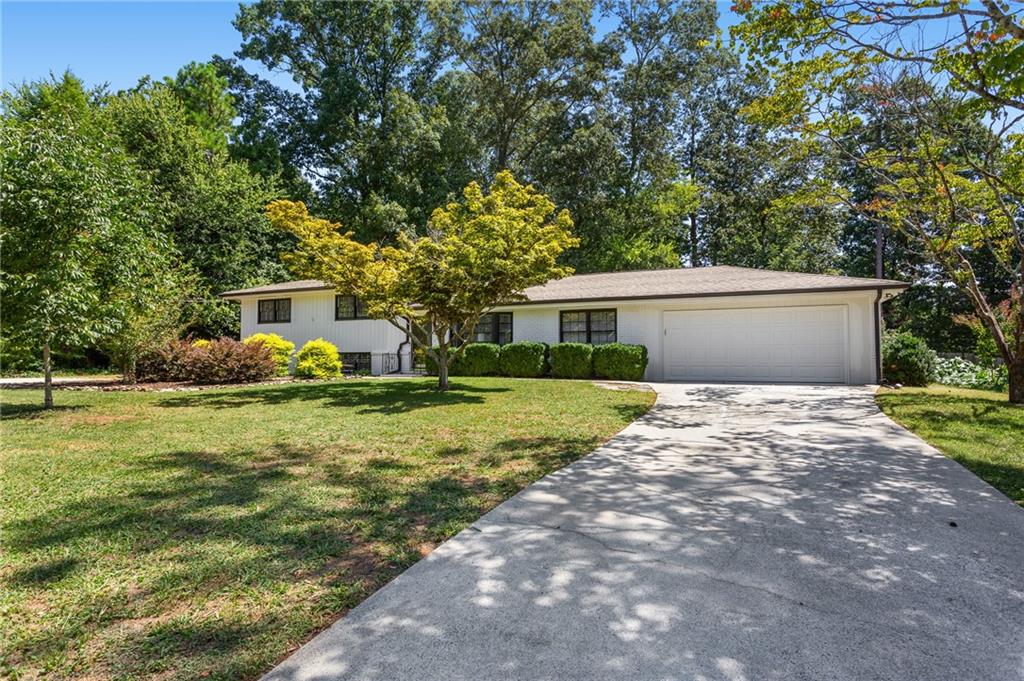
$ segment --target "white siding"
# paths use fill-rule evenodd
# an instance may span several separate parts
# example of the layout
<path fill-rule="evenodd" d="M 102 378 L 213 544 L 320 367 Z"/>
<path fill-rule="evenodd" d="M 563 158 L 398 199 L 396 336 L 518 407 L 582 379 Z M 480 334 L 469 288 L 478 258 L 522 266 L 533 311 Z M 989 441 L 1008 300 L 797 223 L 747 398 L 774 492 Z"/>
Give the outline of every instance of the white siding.
<path fill-rule="evenodd" d="M 620 342 L 646 345 L 650 354 L 646 377 L 650 380 L 664 379 L 663 361 L 664 313 L 668 311 L 842 305 L 847 309 L 847 358 L 850 383 L 871 383 L 875 381 L 875 327 L 873 317 L 874 290 L 841 293 L 812 293 L 673 299 L 631 302 L 612 301 L 602 302 L 510 306 L 498 309 L 513 312 L 513 340 L 534 340 L 551 344 L 559 342 L 559 311 L 574 309 L 617 309 L 617 337 Z M 241 304 L 242 338 L 257 332 L 274 332 L 290 340 L 299 348 L 309 340 L 322 337 L 338 346 L 341 352 L 368 352 L 373 354 L 373 372 L 379 374 L 382 354 L 395 354 L 405 339 L 404 333 L 386 321 L 374 320 L 356 320 L 336 321 L 334 317 L 334 293 L 316 291 L 269 296 L 245 296 Z M 291 322 L 280 324 L 257 324 L 257 300 L 275 297 L 287 297 L 292 299 Z M 402 360 L 404 369 L 409 367 L 408 353 Z M 409 353 L 407 344 L 402 351 Z"/>
<path fill-rule="evenodd" d="M 637 302 L 602 302 L 500 307 L 513 312 L 513 336 L 515 340 L 535 340 L 551 344 L 559 342 L 559 311 L 574 309 L 602 309 L 615 308 L 617 312 L 617 337 L 620 342 L 646 345 L 650 354 L 646 377 L 649 381 L 664 379 L 662 340 L 664 336 L 663 317 L 666 311 L 752 308 L 768 307 L 846 305 L 847 319 L 849 379 L 851 383 L 875 383 L 875 328 L 873 316 L 874 291 L 854 291 L 842 293 L 811 293 L 672 299 Z"/>
<path fill-rule="evenodd" d="M 241 337 L 244 338 L 255 333 L 275 333 L 295 343 L 297 351 L 309 340 L 323 338 L 337 346 L 341 353 L 371 353 L 371 372 L 378 375 L 381 371 L 382 355 L 399 353 L 399 347 L 405 339 L 405 334 L 389 322 L 380 320 L 334 320 L 334 292 L 314 291 L 262 296 L 247 296 L 241 299 Z M 287 323 L 258 323 L 257 301 L 274 298 L 291 298 L 291 321 Z M 409 370 L 409 343 L 401 348 L 406 355 L 402 359 L 402 369 Z"/>

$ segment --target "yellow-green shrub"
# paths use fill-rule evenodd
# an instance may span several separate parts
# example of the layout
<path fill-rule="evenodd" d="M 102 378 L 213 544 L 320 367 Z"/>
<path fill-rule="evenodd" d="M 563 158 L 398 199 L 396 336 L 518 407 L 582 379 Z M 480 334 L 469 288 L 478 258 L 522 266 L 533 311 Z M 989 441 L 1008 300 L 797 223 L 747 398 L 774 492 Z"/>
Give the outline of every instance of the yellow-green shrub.
<path fill-rule="evenodd" d="M 295 371 L 295 376 L 307 378 L 331 378 L 341 376 L 342 364 L 337 347 L 322 338 L 308 341 L 298 353 Z"/>
<path fill-rule="evenodd" d="M 278 334 L 268 333 L 256 333 L 243 340 L 243 343 L 247 344 L 259 343 L 270 349 L 277 367 L 277 371 L 278 375 L 287 375 L 290 363 L 291 357 L 295 349 L 295 344 L 285 339 Z"/>
<path fill-rule="evenodd" d="M 199 339 L 192 341 L 191 346 L 195 348 L 209 348 L 211 344 L 211 341 L 207 339 Z"/>

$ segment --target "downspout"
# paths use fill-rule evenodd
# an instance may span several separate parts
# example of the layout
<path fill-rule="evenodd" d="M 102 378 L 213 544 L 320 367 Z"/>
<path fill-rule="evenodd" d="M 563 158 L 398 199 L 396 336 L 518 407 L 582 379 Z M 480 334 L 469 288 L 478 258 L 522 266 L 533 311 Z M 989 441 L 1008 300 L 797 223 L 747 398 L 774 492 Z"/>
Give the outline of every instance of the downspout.
<path fill-rule="evenodd" d="M 881 348 L 881 308 L 880 306 L 883 295 L 883 289 L 879 288 L 877 291 L 873 307 L 874 313 L 874 335 L 875 345 L 876 383 L 881 384 L 883 380 L 883 372 Z"/>

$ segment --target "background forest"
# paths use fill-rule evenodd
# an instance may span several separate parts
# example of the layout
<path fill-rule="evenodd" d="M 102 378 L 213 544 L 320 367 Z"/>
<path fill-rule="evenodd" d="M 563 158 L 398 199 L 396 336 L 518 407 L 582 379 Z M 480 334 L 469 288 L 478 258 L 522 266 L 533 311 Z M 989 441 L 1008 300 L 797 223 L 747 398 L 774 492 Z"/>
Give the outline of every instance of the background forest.
<path fill-rule="evenodd" d="M 826 144 L 782 116 L 765 116 L 763 102 L 772 94 L 765 62 L 752 57 L 760 18 L 753 9 L 737 36 L 722 35 L 714 2 L 687 0 L 519 2 L 515 3 L 392 2 L 324 3 L 263 0 L 241 6 L 234 23 L 244 39 L 235 55 L 183 66 L 175 75 L 154 74 L 126 92 L 89 88 L 69 73 L 4 92 L 4 221 L 22 217 L 38 239 L 49 239 L 53 225 L 31 220 L 26 207 L 42 201 L 67 215 L 119 215 L 105 223 L 108 259 L 76 264 L 145 285 L 123 288 L 127 301 L 112 301 L 85 290 L 49 306 L 70 323 L 87 308 L 116 304 L 137 314 L 108 317 L 117 329 L 99 324 L 80 337 L 63 336 L 67 362 L 83 362 L 81 346 L 115 356 L 124 340 L 175 331 L 200 337 L 237 335 L 237 310 L 216 298 L 217 292 L 288 279 L 277 254 L 291 247 L 288 235 L 272 230 L 263 208 L 276 197 L 304 201 L 317 216 L 338 221 L 363 241 L 393 241 L 399 232 L 423 233 L 430 212 L 473 180 L 486 183 L 505 168 L 570 211 L 582 246 L 567 253 L 567 264 L 586 272 L 723 264 L 899 279 L 915 284 L 885 311 L 889 327 L 911 330 L 939 351 L 974 351 L 976 331 L 950 320 L 973 310 L 970 300 L 912 238 L 859 210 L 881 196 L 879 175 L 865 170 L 863 158 L 904 144 L 921 103 L 934 108 L 950 100 L 941 83 L 911 69 L 866 64 L 831 91 L 829 116 L 855 116 L 858 124 L 832 128 Z M 995 302 L 1009 297 L 1013 275 L 985 248 L 965 249 L 980 289 Z M 27 279 L 45 299 L 48 267 L 7 239 L 3 269 L 39 273 Z M 965 146 L 992 144 L 992 111 L 980 109 L 958 131 Z M 4 370 L 38 363 L 37 348 L 20 346 L 4 333 Z M 247 62 L 290 77 L 286 87 L 246 68 Z M 5 314 L 17 318 L 16 301 L 7 300 Z M 37 179 L 54 175 L 46 188 Z"/>

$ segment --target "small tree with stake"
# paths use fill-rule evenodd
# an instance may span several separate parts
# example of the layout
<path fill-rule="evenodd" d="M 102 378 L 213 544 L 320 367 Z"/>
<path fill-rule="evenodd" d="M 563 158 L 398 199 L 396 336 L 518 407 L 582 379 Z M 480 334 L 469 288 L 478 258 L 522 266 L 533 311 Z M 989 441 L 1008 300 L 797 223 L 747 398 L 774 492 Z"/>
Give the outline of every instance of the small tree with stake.
<path fill-rule="evenodd" d="M 448 390 L 448 367 L 461 353 L 480 317 L 493 307 L 523 299 L 523 289 L 569 275 L 573 270 L 556 263 L 563 251 L 579 243 L 571 234 L 572 220 L 566 211 L 555 212 L 554 202 L 528 185 L 520 185 L 508 170 L 499 173 L 486 194 L 474 181 L 465 188 L 462 199 L 435 210 L 429 220 L 427 236 L 415 238 L 400 233 L 396 247 L 357 243 L 350 232 L 342 233 L 338 224 L 310 216 L 304 204 L 278 200 L 267 206 L 270 219 L 275 226 L 298 236 L 298 249 L 283 256 L 296 275 L 325 281 L 341 292 L 360 297 L 370 318 L 386 320 L 403 330 L 437 362 L 440 391 Z"/>

